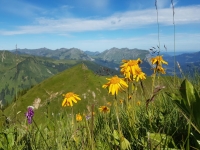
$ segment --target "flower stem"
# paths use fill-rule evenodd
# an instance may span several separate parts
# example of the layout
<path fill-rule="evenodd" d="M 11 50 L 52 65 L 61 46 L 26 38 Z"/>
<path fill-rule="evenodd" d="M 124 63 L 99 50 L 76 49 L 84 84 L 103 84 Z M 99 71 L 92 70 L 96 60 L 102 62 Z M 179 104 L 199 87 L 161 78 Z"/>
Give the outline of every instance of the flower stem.
<path fill-rule="evenodd" d="M 116 107 L 116 116 L 117 120 L 118 130 L 120 141 L 119 140 L 120 144 L 120 149 L 122 149 L 122 136 L 120 124 L 119 119 L 119 114 L 118 116 L 119 112 L 117 102 L 117 96 L 115 92 Z"/>
<path fill-rule="evenodd" d="M 44 137 L 39 128 L 33 118 L 32 122 L 33 121 L 36 127 L 40 133 L 42 138 L 43 138 L 44 141 L 48 149 L 50 149 L 50 148 L 47 143 Z"/>

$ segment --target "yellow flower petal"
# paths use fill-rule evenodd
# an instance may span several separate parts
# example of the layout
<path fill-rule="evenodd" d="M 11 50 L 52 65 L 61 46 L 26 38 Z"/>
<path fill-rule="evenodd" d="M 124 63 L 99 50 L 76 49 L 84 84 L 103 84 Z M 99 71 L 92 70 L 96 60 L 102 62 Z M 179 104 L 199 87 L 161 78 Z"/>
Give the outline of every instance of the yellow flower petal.
<path fill-rule="evenodd" d="M 81 100 L 78 95 L 73 93 L 74 92 L 70 92 L 68 93 L 67 93 L 64 95 L 65 97 L 62 103 L 63 108 L 64 107 L 67 106 L 71 106 L 72 108 L 73 104 L 72 102 L 77 103 L 77 100 Z"/>
<path fill-rule="evenodd" d="M 125 81 L 122 80 L 124 79 L 117 77 L 119 76 L 112 76 L 114 77 L 110 78 L 108 83 L 103 85 L 102 87 L 104 88 L 108 87 L 109 89 L 109 93 L 111 93 L 113 95 L 118 94 L 119 89 L 120 90 L 123 90 L 123 87 L 127 88 L 128 86 Z"/>

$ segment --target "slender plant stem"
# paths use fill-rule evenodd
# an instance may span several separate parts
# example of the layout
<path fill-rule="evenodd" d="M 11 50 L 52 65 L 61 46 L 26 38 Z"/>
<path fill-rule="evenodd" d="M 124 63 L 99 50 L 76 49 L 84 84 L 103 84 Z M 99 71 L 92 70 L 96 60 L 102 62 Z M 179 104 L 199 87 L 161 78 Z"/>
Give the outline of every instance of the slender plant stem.
<path fill-rule="evenodd" d="M 50 150 L 50 148 L 47 143 L 44 137 L 39 128 L 33 118 L 32 120 L 34 123 L 39 132 L 40 132 L 41 136 L 43 139 L 48 149 Z"/>
<path fill-rule="evenodd" d="M 91 130 L 90 128 L 91 132 L 90 130 L 91 134 L 91 138 L 92 150 L 94 149 L 93 142 L 93 131 L 94 121 L 94 117 L 93 113 L 94 109 L 94 104 L 92 104 L 91 111 Z"/>
<path fill-rule="evenodd" d="M 174 9 L 174 5 L 173 0 L 171 0 L 171 2 L 173 13 L 173 19 L 174 33 L 174 87 L 176 84 L 175 78 L 176 72 L 176 65 L 175 60 L 176 62 L 175 56 L 176 52 L 175 47 L 175 25 L 174 16 L 175 14 Z"/>
<path fill-rule="evenodd" d="M 155 0 L 155 5 L 157 13 L 157 18 L 158 32 L 158 47 L 160 53 L 160 40 L 159 31 L 159 27 L 158 14 L 157 1 L 158 0 Z"/>
<path fill-rule="evenodd" d="M 186 119 L 189 123 L 190 121 L 190 123 L 195 130 L 200 134 L 200 130 L 196 127 L 186 115 L 181 111 L 183 115 Z"/>

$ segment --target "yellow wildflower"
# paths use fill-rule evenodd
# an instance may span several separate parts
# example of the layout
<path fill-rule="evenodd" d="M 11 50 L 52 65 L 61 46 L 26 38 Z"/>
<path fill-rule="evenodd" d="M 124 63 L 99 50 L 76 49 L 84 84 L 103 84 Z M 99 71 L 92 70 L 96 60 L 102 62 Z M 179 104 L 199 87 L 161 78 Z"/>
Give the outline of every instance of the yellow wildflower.
<path fill-rule="evenodd" d="M 76 121 L 79 121 L 77 122 L 82 121 L 82 116 L 79 114 L 81 113 L 77 114 L 76 115 Z"/>
<path fill-rule="evenodd" d="M 107 105 L 110 106 L 112 105 L 111 102 L 107 102 Z"/>
<path fill-rule="evenodd" d="M 101 111 L 99 112 L 107 113 L 111 110 L 106 106 L 100 106 L 99 110 Z"/>
<path fill-rule="evenodd" d="M 152 68 L 154 69 L 154 73 L 159 72 L 163 74 L 166 74 L 164 67 L 163 69 L 162 66 L 158 65 L 156 68 Z"/>
<path fill-rule="evenodd" d="M 106 79 L 110 81 L 108 83 L 103 85 L 102 87 L 105 88 L 109 87 L 109 93 L 112 93 L 112 95 L 117 94 L 118 94 L 119 89 L 120 90 L 125 90 L 123 89 L 128 87 L 127 83 L 120 78 L 116 75 L 110 79 L 106 78 Z"/>
<path fill-rule="evenodd" d="M 155 56 L 157 57 L 151 58 L 151 63 L 153 64 L 162 65 L 162 63 L 165 64 L 169 64 L 167 62 L 163 60 L 162 56 Z"/>
<path fill-rule="evenodd" d="M 139 101 L 137 101 L 137 105 L 140 106 L 141 104 L 141 102 Z"/>
<path fill-rule="evenodd" d="M 73 103 L 71 102 L 77 103 L 77 100 L 81 100 L 79 97 L 79 95 L 72 93 L 74 92 L 70 92 L 63 95 L 64 97 L 65 95 L 64 101 L 63 99 L 62 106 L 64 107 L 69 106 L 73 106 Z"/>
<path fill-rule="evenodd" d="M 121 98 L 120 103 L 123 104 L 124 99 L 123 101 Z"/>
<path fill-rule="evenodd" d="M 124 78 L 127 78 L 131 80 L 131 76 L 132 78 L 135 73 L 135 71 L 138 67 L 139 69 L 139 64 L 142 62 L 139 57 L 137 60 L 123 60 L 121 61 L 125 63 L 119 67 L 121 68 L 120 72 L 126 77 Z"/>
<path fill-rule="evenodd" d="M 138 68 L 135 70 L 134 79 L 135 77 L 137 82 L 139 79 L 146 79 L 146 76 L 144 72 L 141 72 L 143 71 L 139 68 Z"/>

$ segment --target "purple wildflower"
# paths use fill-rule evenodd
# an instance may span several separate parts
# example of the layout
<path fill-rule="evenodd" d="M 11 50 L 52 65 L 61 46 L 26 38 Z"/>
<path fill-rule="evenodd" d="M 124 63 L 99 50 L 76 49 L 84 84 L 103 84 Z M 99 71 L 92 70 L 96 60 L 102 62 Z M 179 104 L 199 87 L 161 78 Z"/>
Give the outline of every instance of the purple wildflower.
<path fill-rule="evenodd" d="M 32 123 L 32 119 L 34 115 L 34 107 L 32 106 L 28 106 L 28 108 L 26 109 L 28 109 L 25 115 L 26 115 L 28 122 L 30 125 Z"/>

